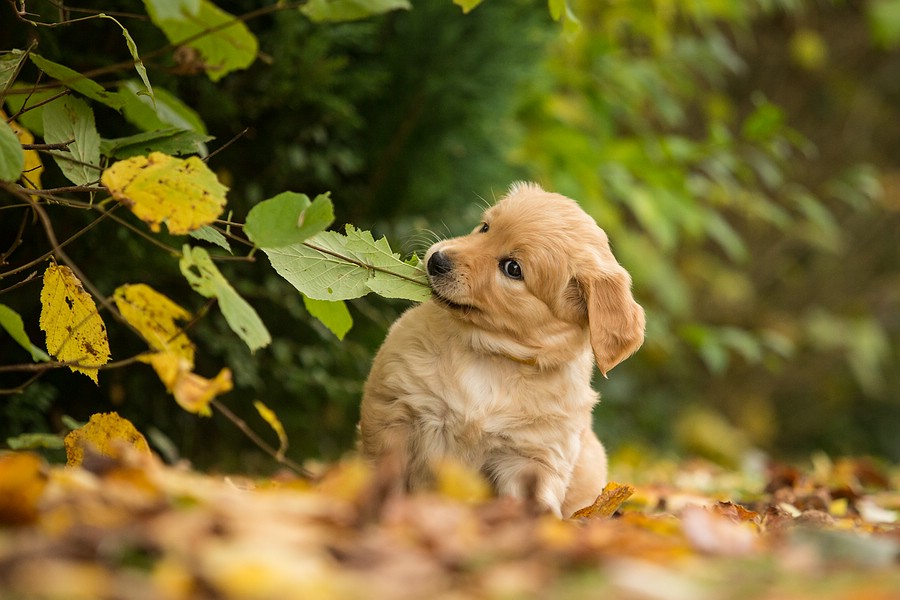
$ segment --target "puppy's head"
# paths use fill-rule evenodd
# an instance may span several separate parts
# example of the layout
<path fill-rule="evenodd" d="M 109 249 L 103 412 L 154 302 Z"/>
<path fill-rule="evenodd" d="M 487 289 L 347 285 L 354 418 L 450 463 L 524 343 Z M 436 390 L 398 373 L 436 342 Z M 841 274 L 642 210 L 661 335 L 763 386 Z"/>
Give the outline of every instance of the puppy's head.
<path fill-rule="evenodd" d="M 560 195 L 546 192 L 535 184 L 519 183 L 513 185 L 507 195 L 485 212 L 481 223 L 468 235 L 439 242 L 430 248 L 425 258 L 435 300 L 455 318 L 491 335 L 493 340 L 507 340 L 510 346 L 530 352 L 539 359 L 542 353 L 554 351 L 561 358 L 587 336 L 599 369 L 604 374 L 635 351 L 643 341 L 645 319 L 643 310 L 632 297 L 630 276 L 612 255 L 606 234 L 575 202 Z"/>

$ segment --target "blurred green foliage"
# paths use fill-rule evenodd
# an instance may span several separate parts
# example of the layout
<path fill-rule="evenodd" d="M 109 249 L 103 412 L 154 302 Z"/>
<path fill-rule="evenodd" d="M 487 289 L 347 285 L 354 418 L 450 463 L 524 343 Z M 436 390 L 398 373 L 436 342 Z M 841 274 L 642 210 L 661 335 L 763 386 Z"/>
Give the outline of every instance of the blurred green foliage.
<path fill-rule="evenodd" d="M 487 0 L 465 15 L 449 0 L 418 0 L 407 10 L 349 23 L 313 23 L 297 11 L 274 12 L 246 22 L 259 39 L 260 59 L 218 81 L 187 72 L 172 52 L 145 60 L 152 85 L 170 92 L 194 110 L 210 135 L 211 166 L 227 184 L 235 221 L 242 221 L 253 204 L 287 189 L 313 195 L 331 191 L 339 220 L 389 235 L 394 246 L 421 251 L 436 237 L 468 231 L 481 209 L 514 179 L 529 178 L 578 200 L 610 234 L 616 255 L 634 277 L 636 295 L 649 314 L 648 335 L 644 349 L 597 384 L 603 396 L 595 426 L 612 449 L 643 444 L 733 456 L 728 447 L 756 446 L 781 455 L 804 454 L 813 449 L 899 456 L 900 269 L 900 177 L 897 172 L 900 59 L 896 0 L 871 1 L 857 5 L 821 5 L 796 1 L 627 3 L 584 1 L 569 3 L 580 24 L 576 33 L 549 18 L 546 1 Z M 266 428 L 250 405 L 258 397 L 277 412 L 288 430 L 292 457 L 333 457 L 352 449 L 360 390 L 373 353 L 404 304 L 367 298 L 351 302 L 355 326 L 341 343 L 307 314 L 301 297 L 259 257 L 256 264 L 222 264 L 223 274 L 258 311 L 275 338 L 272 345 L 252 355 L 217 314 L 207 313 L 191 330 L 198 347 L 198 372 L 212 373 L 223 364 L 234 369 L 236 388 L 224 401 L 257 430 Z M 99 390 L 57 369 L 14 395 L 0 396 L 0 437 L 61 428 L 63 414 L 85 420 L 90 413 L 114 407 L 141 427 L 165 433 L 185 457 L 224 468 L 266 465 L 235 429 L 218 417 L 206 420 L 179 411 L 148 367 L 105 370 Z M 106 294 L 125 279 L 146 282 L 193 310 L 203 309 L 166 254 L 115 223 L 104 222 L 66 250 Z M 119 27 L 96 19 L 57 28 L 31 27 L 7 14 L 0 21 L 0 48 L 22 48 L 35 39 L 42 55 L 85 73 L 129 58 Z M 0 197 L 0 253 L 24 231 L 2 270 L 26 262 L 48 248 L 39 226 Z M 118 16 L 144 53 L 167 44 L 164 35 L 144 19 L 131 16 L 133 3 L 101 2 L 92 7 Z M 28 284 L 3 293 L 14 281 L 0 279 L 0 301 L 17 309 L 37 341 L 38 285 Z M 127 136 L 135 131 L 111 109 L 94 107 L 103 137 Z M 85 226 L 89 216 L 50 207 L 61 236 Z M 142 349 L 132 334 L 111 330 L 111 346 L 128 357 Z M 716 422 L 720 448 L 690 433 L 703 423 Z M 218 1 L 217 5 L 237 16 L 259 7 L 249 0 Z M 0 346 L 0 365 L 19 364 L 22 350 L 5 341 Z M 18 387 L 29 374 L 3 372 L 0 388 Z M 130 70 L 108 74 L 104 85 L 135 79 Z M 55 15 L 51 4 L 29 3 L 28 8 Z M 49 168 L 44 187 L 65 183 Z"/>

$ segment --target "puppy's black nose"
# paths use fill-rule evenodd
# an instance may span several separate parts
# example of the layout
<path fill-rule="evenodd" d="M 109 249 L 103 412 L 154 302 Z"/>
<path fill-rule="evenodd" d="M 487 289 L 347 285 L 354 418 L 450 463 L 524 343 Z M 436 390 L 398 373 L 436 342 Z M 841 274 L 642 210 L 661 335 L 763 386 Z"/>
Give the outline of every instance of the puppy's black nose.
<path fill-rule="evenodd" d="M 427 263 L 427 271 L 430 276 L 441 276 L 446 274 L 452 270 L 453 264 L 451 260 L 442 252 L 439 251 L 432 254 Z"/>

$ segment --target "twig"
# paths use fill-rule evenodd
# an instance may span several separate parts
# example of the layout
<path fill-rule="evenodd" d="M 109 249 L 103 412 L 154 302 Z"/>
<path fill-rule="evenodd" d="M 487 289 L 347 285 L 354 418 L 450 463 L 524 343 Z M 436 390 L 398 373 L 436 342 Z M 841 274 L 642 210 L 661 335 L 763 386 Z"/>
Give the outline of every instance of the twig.
<path fill-rule="evenodd" d="M 44 144 L 20 144 L 24 150 L 68 150 L 68 146 L 76 141 L 74 138 L 70 140 L 62 143 Z"/>
<path fill-rule="evenodd" d="M 234 143 L 239 139 L 245 135 L 249 131 L 249 127 L 245 127 L 242 131 L 238 133 L 226 142 L 203 159 L 204 162 L 207 162 L 217 154 L 224 150 Z"/>
<path fill-rule="evenodd" d="M 284 465 L 305 478 L 314 479 L 314 474 L 307 469 L 297 463 L 286 457 L 279 456 L 277 451 L 263 440 L 248 426 L 246 422 L 232 412 L 220 402 L 216 399 L 212 399 L 210 404 L 218 410 L 260 448 L 268 454 L 279 463 Z"/>

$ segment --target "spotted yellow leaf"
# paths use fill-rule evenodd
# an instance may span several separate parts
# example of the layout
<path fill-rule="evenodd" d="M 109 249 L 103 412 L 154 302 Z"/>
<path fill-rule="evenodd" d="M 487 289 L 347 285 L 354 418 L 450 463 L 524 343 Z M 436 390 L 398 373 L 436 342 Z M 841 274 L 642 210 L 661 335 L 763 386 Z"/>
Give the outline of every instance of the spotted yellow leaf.
<path fill-rule="evenodd" d="M 116 457 L 120 456 L 122 448 L 132 448 L 142 453 L 150 453 L 149 447 L 145 438 L 134 426 L 130 421 L 120 416 L 114 412 L 109 413 L 98 413 L 91 416 L 87 424 L 70 432 L 64 439 L 68 466 L 78 466 L 82 464 L 87 449 L 91 450 L 105 456 Z"/>
<path fill-rule="evenodd" d="M 181 159 L 158 152 L 154 152 L 147 156 L 137 156 L 117 162 L 103 172 L 101 182 L 119 202 L 127 206 L 136 216 L 149 225 L 154 232 L 158 232 L 162 223 L 166 224 L 169 234 L 186 234 L 211 223 L 222 213 L 226 202 L 225 194 L 228 188 L 220 183 L 214 173 L 197 157 Z"/>
<path fill-rule="evenodd" d="M 86 374 L 93 382 L 98 383 L 98 368 L 109 361 L 110 355 L 106 327 L 91 296 L 84 290 L 80 281 L 69 268 L 53 263 L 44 272 L 41 299 L 42 308 L 39 323 L 40 327 L 46 334 L 46 346 L 49 354 L 60 361 L 74 363 L 68 366 L 72 371 Z"/>
<path fill-rule="evenodd" d="M 267 422 L 277 435 L 279 440 L 279 448 L 276 454 L 276 459 L 280 460 L 283 458 L 288 446 L 288 440 L 286 432 L 280 420 L 274 412 L 261 401 L 254 401 L 254 406 L 262 418 Z"/>
<path fill-rule="evenodd" d="M 144 284 L 125 284 L 116 289 L 113 298 L 123 318 L 136 329 L 147 342 L 151 349 L 160 352 L 170 352 L 188 361 L 193 365 L 194 357 L 194 346 L 177 323 L 192 318 L 190 313 L 164 295 Z"/>

